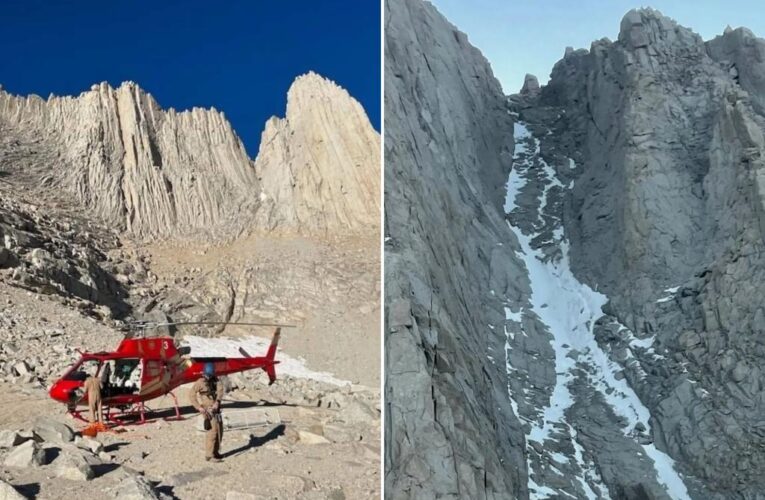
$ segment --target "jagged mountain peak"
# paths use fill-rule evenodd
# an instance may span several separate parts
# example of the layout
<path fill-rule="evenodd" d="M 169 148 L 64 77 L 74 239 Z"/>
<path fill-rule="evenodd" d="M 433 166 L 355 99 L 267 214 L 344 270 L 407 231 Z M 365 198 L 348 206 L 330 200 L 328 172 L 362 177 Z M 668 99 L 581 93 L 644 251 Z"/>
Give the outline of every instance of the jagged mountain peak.
<path fill-rule="evenodd" d="M 621 22 L 618 40 L 629 48 L 636 49 L 647 47 L 654 44 L 671 43 L 681 43 L 687 45 L 698 45 L 703 43 L 701 37 L 690 29 L 680 26 L 676 21 L 654 9 L 647 7 L 639 9 L 632 9 L 626 13 Z"/>
<path fill-rule="evenodd" d="M 297 77 L 290 87 L 287 96 L 287 102 L 285 118 L 293 122 L 306 118 L 317 118 L 337 120 L 345 120 L 349 118 L 349 114 L 362 122 L 369 121 L 361 105 L 342 87 L 333 81 L 312 71 Z"/>
<path fill-rule="evenodd" d="M 290 165 L 291 158 L 281 158 L 274 168 L 256 168 L 225 115 L 214 108 L 195 107 L 181 112 L 161 108 L 155 99 L 135 82 L 125 81 L 116 88 L 104 81 L 77 96 L 51 96 L 47 101 L 37 96 L 20 97 L 0 91 L 0 125 L 5 135 L 0 154 L 4 169 L 13 174 L 10 179 L 46 192 L 59 194 L 91 215 L 141 240 L 172 237 L 220 239 L 265 229 L 258 221 L 269 220 L 268 230 L 282 229 L 303 234 L 319 228 L 340 232 L 361 229 L 353 224 L 355 212 L 363 212 L 365 224 L 379 216 L 379 197 L 374 189 L 367 189 L 370 175 L 379 177 L 379 167 L 372 167 L 369 162 L 379 162 L 379 140 L 360 104 L 336 84 L 311 72 L 298 78 L 288 92 L 287 119 L 273 118 L 267 122 L 260 151 L 269 149 L 270 138 L 278 134 L 280 147 L 315 167 L 299 194 L 294 193 L 293 176 L 271 175 L 278 170 L 299 172 L 305 168 Z M 275 205 L 281 210 L 299 211 L 307 205 L 316 208 L 300 220 L 256 215 L 259 210 L 268 214 Z M 332 164 L 366 165 L 359 173 L 333 168 Z M 339 185 L 337 192 L 319 194 L 322 185 Z M 335 225 L 324 223 L 340 212 L 345 213 Z M 316 152 L 305 161 L 300 151 Z M 328 196 L 324 203 L 316 203 L 315 197 Z M 361 197 L 346 206 L 358 190 Z M 287 127 L 289 134 L 277 133 Z M 357 180 L 365 186 L 357 190 Z M 264 159 L 258 166 L 270 163 Z"/>
<path fill-rule="evenodd" d="M 305 91 L 318 91 L 322 93 L 342 92 L 345 96 L 350 97 L 346 90 L 335 82 L 311 70 L 295 78 L 288 91 L 288 97 L 294 94 L 298 94 Z"/>
<path fill-rule="evenodd" d="M 522 87 L 520 91 L 521 94 L 534 94 L 540 91 L 540 85 L 538 80 L 536 76 L 532 74 L 527 73 L 524 78 L 524 82 Z"/>
<path fill-rule="evenodd" d="M 313 72 L 297 77 L 288 92 L 285 118 L 272 117 L 266 124 L 255 166 L 261 189 L 259 197 L 263 206 L 259 214 L 259 223 L 269 228 L 286 227 L 291 230 L 327 233 L 344 226 L 354 232 L 374 232 L 379 227 L 380 199 L 380 138 L 372 126 L 362 106 L 344 89 L 335 83 Z"/>

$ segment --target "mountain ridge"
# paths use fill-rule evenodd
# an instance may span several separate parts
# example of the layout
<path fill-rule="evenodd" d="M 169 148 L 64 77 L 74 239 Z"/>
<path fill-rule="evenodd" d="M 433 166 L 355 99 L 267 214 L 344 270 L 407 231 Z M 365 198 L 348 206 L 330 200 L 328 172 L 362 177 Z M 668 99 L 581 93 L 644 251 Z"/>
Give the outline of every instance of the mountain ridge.
<path fill-rule="evenodd" d="M 261 221 L 255 214 L 264 204 L 264 211 L 290 203 L 311 202 L 299 198 L 303 195 L 327 196 L 323 193 L 302 193 L 295 198 L 290 185 L 279 186 L 285 199 L 272 197 L 267 204 L 260 194 L 260 186 L 286 182 L 273 167 L 260 173 L 224 114 L 216 109 L 195 107 L 189 110 L 162 109 L 153 97 L 134 82 L 125 82 L 115 89 L 107 83 L 97 84 L 77 96 L 52 96 L 47 100 L 33 95 L 22 97 L 0 92 L 0 124 L 41 161 L 14 167 L 21 176 L 44 178 L 49 184 L 72 194 L 76 200 L 99 219 L 126 230 L 133 237 L 146 240 L 167 236 L 192 238 L 201 230 L 214 240 L 235 237 Z M 290 92 L 295 93 L 303 86 L 310 86 L 315 94 L 327 93 L 335 102 L 308 99 L 306 113 L 317 106 L 327 108 L 325 113 L 312 113 L 319 120 L 331 120 L 321 139 L 330 141 L 344 121 L 332 111 L 334 106 L 355 108 L 358 123 L 352 133 L 363 133 L 370 137 L 367 143 L 353 144 L 353 151 L 340 144 L 331 156 L 292 167 L 297 173 L 310 166 L 314 180 L 330 180 L 338 173 L 333 168 L 348 154 L 363 159 L 354 167 L 368 174 L 355 179 L 379 177 L 379 145 L 374 144 L 374 132 L 362 108 L 349 94 L 334 83 L 311 72 L 294 81 Z M 278 229 L 299 233 L 366 232 L 359 221 L 326 213 L 324 223 L 312 228 L 309 218 L 285 220 L 277 216 L 264 231 L 272 232 Z M 372 200 L 355 200 L 355 209 L 367 209 L 365 222 L 371 221 L 370 213 L 379 209 L 379 182 L 364 191 Z M 346 210 L 344 201 L 340 200 L 334 210 Z M 51 168 L 54 163 L 64 163 L 65 168 Z M 292 109 L 292 115 L 300 115 L 300 110 Z"/>

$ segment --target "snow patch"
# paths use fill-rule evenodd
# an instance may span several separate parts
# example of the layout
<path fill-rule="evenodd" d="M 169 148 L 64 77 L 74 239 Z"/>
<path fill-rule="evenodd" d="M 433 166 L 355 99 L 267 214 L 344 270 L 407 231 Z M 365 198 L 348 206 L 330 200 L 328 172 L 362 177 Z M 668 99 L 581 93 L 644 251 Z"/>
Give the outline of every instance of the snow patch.
<path fill-rule="evenodd" d="M 607 297 L 579 281 L 573 274 L 570 267 L 567 242 L 560 226 L 553 233 L 560 242 L 561 257 L 556 261 L 546 260 L 543 252 L 532 248 L 531 243 L 536 234 L 526 235 L 508 221 L 508 226 L 518 239 L 521 249 L 517 254 L 524 262 L 531 282 L 531 308 L 552 336 L 551 343 L 555 356 L 556 381 L 548 406 L 544 408 L 541 420 L 532 422 L 526 439 L 541 443 L 550 438 L 557 424 L 566 424 L 565 412 L 574 402 L 567 385 L 575 379 L 574 370 L 579 361 L 591 366 L 590 382 L 619 416 L 623 417 L 627 423 L 623 431 L 626 436 L 634 436 L 636 424 L 642 424 L 650 435 L 649 423 L 650 414 L 624 378 L 616 378 L 622 368 L 610 359 L 597 343 L 593 331 L 595 322 L 603 316 L 602 307 L 607 301 Z M 673 498 L 686 499 L 688 494 L 671 458 L 651 445 L 643 445 L 645 452 L 654 462 L 658 482 L 664 485 Z M 596 471 L 584 463 L 581 447 L 573 434 L 570 439 L 575 443 L 575 456 L 585 477 L 576 477 L 588 498 L 598 498 L 585 479 L 595 483 L 602 481 Z M 526 182 L 515 163 L 508 179 L 505 206 L 506 214 L 516 208 L 515 200 Z M 538 158 L 547 181 L 540 199 L 539 220 L 547 204 L 548 190 L 554 186 L 563 187 L 554 170 L 542 159 Z M 563 494 L 538 484 L 529 475 L 529 487 L 534 499 Z M 516 143 L 529 138 L 530 134 L 524 123 L 516 123 L 514 133 Z M 646 339 L 640 340 L 633 337 L 630 341 L 636 343 L 635 347 L 651 346 Z M 515 336 L 505 327 L 507 351 L 511 348 L 510 342 Z M 505 307 L 506 319 L 515 319 L 521 313 L 513 313 Z M 517 405 L 510 393 L 511 405 L 518 416 Z M 534 138 L 535 154 L 539 155 L 539 141 Z M 507 372 L 509 376 L 514 370 L 507 359 Z M 527 152 L 526 145 L 520 144 L 517 152 Z M 665 290 L 673 295 L 678 288 Z"/>
<path fill-rule="evenodd" d="M 664 292 L 670 294 L 657 300 L 656 303 L 662 303 L 667 302 L 673 299 L 675 294 L 676 294 L 680 287 L 679 286 L 670 288 L 664 290 Z"/>
<path fill-rule="evenodd" d="M 514 312 L 508 307 L 506 306 L 504 307 L 506 320 L 507 320 L 518 322 L 522 322 L 523 308 L 519 309 L 519 311 L 518 312 Z"/>
<path fill-rule="evenodd" d="M 659 482 L 665 485 L 671 498 L 676 499 L 690 499 L 685 485 L 675 470 L 675 462 L 666 454 L 657 449 L 653 444 L 642 446 L 649 457 L 653 460 Z"/>

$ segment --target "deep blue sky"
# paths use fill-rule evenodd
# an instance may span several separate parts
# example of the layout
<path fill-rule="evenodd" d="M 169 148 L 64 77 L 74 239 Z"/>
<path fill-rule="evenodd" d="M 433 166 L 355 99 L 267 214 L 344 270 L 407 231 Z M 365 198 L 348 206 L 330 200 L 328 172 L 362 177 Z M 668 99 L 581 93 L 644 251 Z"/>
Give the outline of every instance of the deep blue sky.
<path fill-rule="evenodd" d="M 265 121 L 272 115 L 284 116 L 287 90 L 296 76 L 312 70 L 335 81 L 362 103 L 376 129 L 380 129 L 380 4 L 378 0 L 250 0 L 203 1 L 199 0 L 79 0 L 75 1 L 3 0 L 0 15 L 0 82 L 7 91 L 17 94 L 76 95 L 98 82 L 107 81 L 115 86 L 126 80 L 133 80 L 153 95 L 164 108 L 188 109 L 194 106 L 215 107 L 224 112 L 244 142 L 250 155 L 256 155 Z"/>
<path fill-rule="evenodd" d="M 563 55 L 566 46 L 589 49 L 592 41 L 605 37 L 616 40 L 621 19 L 628 10 L 645 6 L 650 6 L 673 18 L 680 24 L 690 28 L 707 40 L 722 33 L 726 25 L 748 27 L 759 37 L 765 37 L 765 9 L 761 0 L 602 0 L 469 0 L 432 0 L 438 10 L 467 35 L 472 44 L 479 48 L 491 63 L 495 75 L 500 81 L 506 94 L 519 92 L 525 73 L 535 74 L 543 84 L 547 82 L 553 66 Z"/>

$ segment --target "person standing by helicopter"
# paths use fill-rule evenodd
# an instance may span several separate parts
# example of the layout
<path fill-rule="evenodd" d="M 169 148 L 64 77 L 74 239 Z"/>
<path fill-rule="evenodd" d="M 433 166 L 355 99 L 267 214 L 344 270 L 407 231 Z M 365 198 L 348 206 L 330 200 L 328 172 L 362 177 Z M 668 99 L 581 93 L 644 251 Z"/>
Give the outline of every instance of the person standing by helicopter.
<path fill-rule="evenodd" d="M 89 419 L 91 425 L 97 425 L 101 428 L 103 428 L 104 424 L 102 401 L 101 393 L 102 381 L 97 375 L 98 366 L 97 365 L 92 369 L 92 373 L 87 378 L 84 383 L 84 392 L 83 397 L 87 397 L 89 409 Z"/>
<path fill-rule="evenodd" d="M 222 458 L 219 452 L 223 431 L 222 419 L 220 411 L 220 403 L 224 393 L 223 383 L 216 377 L 213 363 L 209 362 L 204 365 L 203 376 L 194 383 L 191 390 L 191 398 L 193 406 L 204 416 L 204 427 L 207 431 L 205 447 L 205 460 L 210 461 L 220 462 Z"/>

